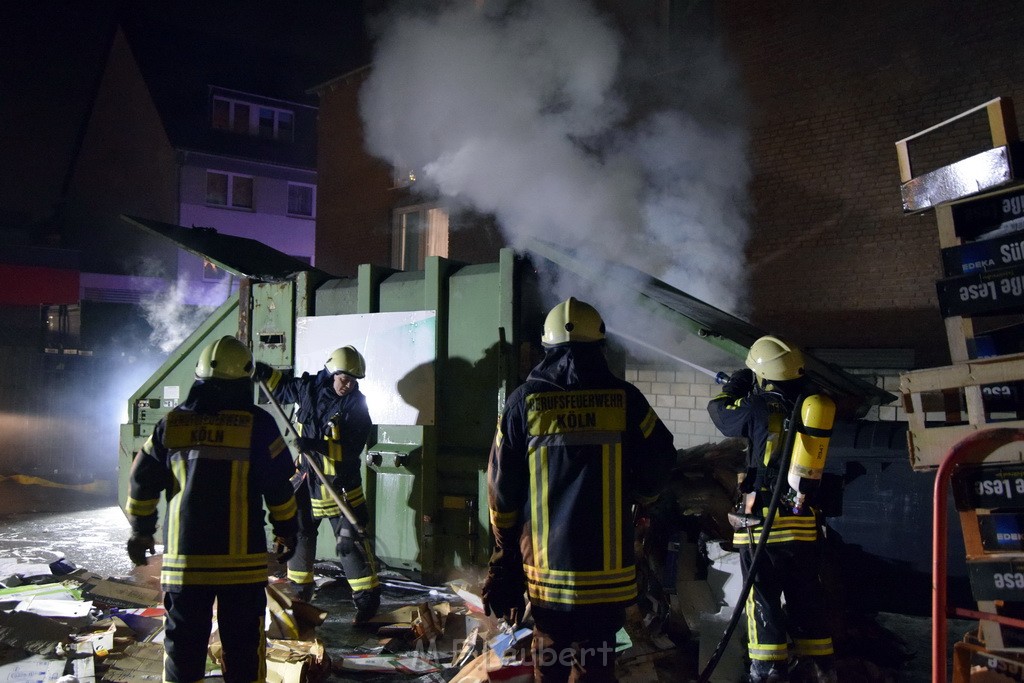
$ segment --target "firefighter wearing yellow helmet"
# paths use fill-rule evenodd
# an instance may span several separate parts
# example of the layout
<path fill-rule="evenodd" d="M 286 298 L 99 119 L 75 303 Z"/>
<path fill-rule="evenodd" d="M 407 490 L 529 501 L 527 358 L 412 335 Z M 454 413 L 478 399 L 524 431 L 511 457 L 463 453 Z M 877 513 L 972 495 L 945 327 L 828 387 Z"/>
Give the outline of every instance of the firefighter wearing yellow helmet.
<path fill-rule="evenodd" d="M 741 566 L 746 578 L 754 561 L 755 540 L 760 538 L 776 482 L 789 491 L 778 508 L 762 551 L 768 557 L 758 560 L 750 597 L 747 601 L 749 681 L 756 683 L 784 680 L 835 681 L 835 669 L 825 592 L 819 576 L 822 520 L 814 504 L 814 494 L 822 475 L 835 413 L 835 403 L 807 378 L 804 354 L 794 345 L 771 334 L 757 339 L 750 347 L 745 362 L 746 368 L 735 372 L 708 406 L 710 417 L 723 436 L 748 438 L 747 472 L 740 485 L 742 495 L 733 543 L 740 549 Z M 792 443 L 787 470 L 782 472 L 785 445 Z M 790 662 L 789 642 L 794 646 L 795 661 Z"/>
<path fill-rule="evenodd" d="M 533 657 L 537 680 L 570 680 L 571 668 L 578 677 L 585 668 L 587 680 L 613 680 L 615 635 L 625 621 L 625 608 L 638 599 L 631 506 L 653 502 L 676 456 L 671 434 L 636 387 L 612 374 L 604 355 L 605 325 L 596 308 L 572 297 L 553 307 L 545 319 L 541 341 L 546 355 L 505 403 L 491 449 L 488 468 L 489 508 L 495 546 L 482 594 L 486 611 L 515 623 L 523 614 L 527 592 L 534 622 Z"/>
<path fill-rule="evenodd" d="M 277 538 L 278 561 L 286 561 L 296 546 L 297 510 L 290 479 L 295 469 L 275 420 L 253 403 L 252 358 L 246 345 L 226 335 L 203 348 L 195 369 L 196 379 L 185 401 L 161 419 L 133 461 L 126 511 L 133 532 L 127 543 L 128 557 L 137 565 L 148 564 L 147 554 L 154 554 L 159 500 L 165 496 L 167 517 L 162 526 L 166 536 L 160 576 L 166 610 L 164 681 L 198 681 L 206 676 L 207 651 L 215 600 L 226 681 L 256 681 L 265 678 L 265 645 L 264 618 L 268 572 L 264 506 Z"/>
<path fill-rule="evenodd" d="M 329 353 L 321 370 L 314 375 L 308 373 L 295 377 L 262 363 L 256 363 L 256 378 L 264 380 L 278 402 L 297 404 L 296 416 L 299 448 L 314 459 L 337 493 L 343 497 L 362 527 L 366 529 L 370 516 L 362 485 L 360 468 L 362 452 L 367 443 L 372 424 L 365 397 L 359 389 L 359 381 L 366 376 L 365 358 L 351 345 L 335 349 Z M 345 516 L 307 461 L 303 458 L 300 467 L 304 483 L 296 493 L 299 510 L 299 545 L 294 557 L 288 562 L 288 577 L 298 598 L 309 601 L 315 588 L 313 571 L 319 526 L 325 518 L 329 521 L 337 541 L 336 550 L 351 589 L 356 612 L 354 622 L 361 625 L 374 616 L 379 608 L 381 591 L 373 549 Z"/>

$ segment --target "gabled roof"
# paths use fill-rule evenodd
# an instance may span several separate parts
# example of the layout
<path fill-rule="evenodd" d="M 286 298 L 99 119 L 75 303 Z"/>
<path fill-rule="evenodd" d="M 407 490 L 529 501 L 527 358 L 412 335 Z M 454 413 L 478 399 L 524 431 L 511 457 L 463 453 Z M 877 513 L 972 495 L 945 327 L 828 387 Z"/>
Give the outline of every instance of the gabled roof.
<path fill-rule="evenodd" d="M 216 34 L 129 16 L 122 21 L 122 27 L 172 145 L 177 149 L 312 169 L 316 164 L 316 99 L 305 91 L 322 76 L 323 66 L 276 48 L 273 44 L 259 46 L 230 39 Z M 295 115 L 294 142 L 283 142 L 211 129 L 211 87 L 226 89 L 245 99 L 293 111 Z"/>

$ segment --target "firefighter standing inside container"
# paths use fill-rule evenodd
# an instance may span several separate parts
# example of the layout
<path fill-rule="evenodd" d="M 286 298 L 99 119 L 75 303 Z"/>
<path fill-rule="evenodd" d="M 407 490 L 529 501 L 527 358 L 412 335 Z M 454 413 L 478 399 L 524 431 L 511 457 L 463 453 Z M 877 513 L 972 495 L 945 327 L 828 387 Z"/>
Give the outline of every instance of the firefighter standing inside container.
<path fill-rule="evenodd" d="M 263 363 L 256 363 L 256 378 L 265 382 L 278 402 L 298 404 L 296 418 L 300 435 L 298 447 L 314 459 L 336 492 L 343 497 L 364 530 L 369 521 L 369 512 L 363 492 L 360 470 L 362 452 L 367 442 L 372 425 L 365 397 L 359 390 L 358 381 L 365 376 L 365 360 L 352 345 L 333 350 L 322 368 L 315 376 L 305 372 L 299 377 L 286 377 L 279 371 Z M 336 550 L 352 592 L 356 610 L 355 623 L 365 622 L 375 615 L 380 603 L 380 587 L 373 552 L 368 543 L 345 516 L 318 476 L 303 458 L 299 468 L 304 482 L 296 493 L 299 509 L 299 546 L 288 566 L 288 577 L 296 589 L 299 599 L 311 600 L 314 589 L 313 570 L 319 525 L 325 517 L 329 520 L 337 541 Z"/>
<path fill-rule="evenodd" d="M 744 577 L 748 576 L 756 543 L 778 478 L 787 476 L 787 494 L 777 510 L 747 601 L 749 681 L 760 683 L 783 681 L 834 681 L 833 645 L 829 627 L 825 591 L 819 575 L 821 520 L 813 502 L 813 487 L 821 476 L 835 409 L 833 401 L 816 390 L 804 375 L 804 359 L 801 351 L 775 336 L 763 336 L 750 347 L 745 368 L 734 373 L 708 407 L 712 421 L 726 437 L 747 437 L 747 472 L 740 485 L 742 496 L 734 542 L 739 549 Z M 785 473 L 780 470 L 790 417 L 796 400 L 800 400 L 800 423 L 794 437 L 793 464 Z M 796 659 L 790 667 L 790 635 Z M 786 605 L 784 612 L 780 599 L 784 594 Z M 806 468 L 808 458 L 817 462 Z"/>
<path fill-rule="evenodd" d="M 571 298 L 555 306 L 546 317 L 542 341 L 546 354 L 519 388 L 511 394 L 500 418 L 488 465 L 489 509 L 496 544 L 482 593 L 486 610 L 515 623 L 524 616 L 524 589 L 528 591 L 535 626 L 532 649 L 537 681 L 614 681 L 615 635 L 625 622 L 625 608 L 638 599 L 631 506 L 653 503 L 676 457 L 671 434 L 636 387 L 612 375 L 604 355 L 605 326 L 599 313 L 589 304 Z"/>
<path fill-rule="evenodd" d="M 286 561 L 296 546 L 296 504 L 290 481 L 295 467 L 273 417 L 254 405 L 250 374 L 254 365 L 248 348 L 233 337 L 225 336 L 202 350 L 195 372 L 196 379 L 185 402 L 162 419 L 133 461 L 126 511 L 133 531 L 126 548 L 135 565 L 147 564 L 147 552 L 153 553 L 160 493 L 167 491 L 166 545 L 161 574 L 165 610 L 164 680 L 185 683 L 205 678 L 213 607 L 216 599 L 219 636 L 223 646 L 223 678 L 230 683 L 247 683 L 266 679 L 264 619 L 268 563 L 263 504 L 269 509 L 279 561 Z"/>

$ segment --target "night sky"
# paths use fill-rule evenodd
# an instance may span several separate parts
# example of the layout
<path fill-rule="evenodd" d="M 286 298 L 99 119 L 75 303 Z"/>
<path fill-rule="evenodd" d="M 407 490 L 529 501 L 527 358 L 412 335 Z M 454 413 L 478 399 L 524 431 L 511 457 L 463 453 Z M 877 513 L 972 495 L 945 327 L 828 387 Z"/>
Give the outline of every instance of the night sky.
<path fill-rule="evenodd" d="M 89 0 L 45 0 L 37 3 L 5 3 L 0 12 L 0 118 L 4 123 L 0 137 L 0 158 L 4 159 L 0 179 L 0 231 L 19 230 L 48 216 L 58 201 L 107 54 L 113 29 L 117 24 L 139 22 L 151 27 L 187 28 L 223 42 L 226 50 L 236 46 L 276 51 L 283 58 L 308 65 L 295 77 L 311 86 L 366 63 L 369 53 L 364 36 L 363 3 L 356 0 L 298 0 L 285 3 L 258 2 L 254 0 L 200 2 L 193 0 Z M 182 46 L 181 59 L 189 59 L 188 46 Z"/>

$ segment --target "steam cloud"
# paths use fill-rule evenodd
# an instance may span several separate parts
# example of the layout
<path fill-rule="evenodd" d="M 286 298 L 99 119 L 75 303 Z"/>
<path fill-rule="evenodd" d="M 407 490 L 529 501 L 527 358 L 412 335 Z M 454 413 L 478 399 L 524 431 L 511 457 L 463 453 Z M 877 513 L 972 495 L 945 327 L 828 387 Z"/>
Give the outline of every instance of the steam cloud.
<path fill-rule="evenodd" d="M 150 292 L 141 298 L 140 303 L 146 320 L 152 328 L 148 341 L 164 354 L 171 353 L 206 320 L 216 307 L 225 301 L 231 290 L 234 281 L 226 280 L 222 283 L 207 287 L 199 286 L 183 275 L 165 288 Z M 159 263 L 148 261 L 141 266 L 146 277 L 162 276 L 163 270 Z"/>
<path fill-rule="evenodd" d="M 583 0 L 534 0 L 522 2 L 441 3 L 431 11 L 418 10 L 392 15 L 382 26 L 371 73 L 360 96 L 369 150 L 398 168 L 416 169 L 418 188 L 436 193 L 451 208 L 466 206 L 495 215 L 511 247 L 524 250 L 535 237 L 575 250 L 592 264 L 625 262 L 719 308 L 742 315 L 745 304 L 744 246 L 747 236 L 745 189 L 749 175 L 745 155 L 747 140 L 735 79 L 714 39 L 698 38 L 674 52 L 675 63 L 640 53 L 644 45 L 666 45 L 663 40 L 626 40 L 608 19 Z M 606 318 L 614 318 L 615 293 L 592 290 L 584 297 L 601 306 Z"/>

